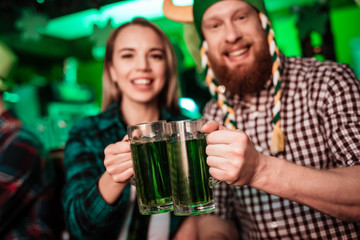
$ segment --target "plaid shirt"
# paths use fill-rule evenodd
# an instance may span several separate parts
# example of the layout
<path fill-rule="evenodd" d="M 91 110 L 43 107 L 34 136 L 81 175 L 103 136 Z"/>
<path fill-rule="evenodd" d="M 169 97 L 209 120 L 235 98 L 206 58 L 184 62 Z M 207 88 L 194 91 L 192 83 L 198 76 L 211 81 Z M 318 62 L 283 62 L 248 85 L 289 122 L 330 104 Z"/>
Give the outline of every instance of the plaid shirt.
<path fill-rule="evenodd" d="M 285 153 L 277 157 L 291 161 L 299 165 L 322 169 L 348 167 L 360 164 L 360 83 L 349 68 L 345 65 L 332 62 L 320 62 L 314 59 L 298 58 L 287 58 L 281 55 L 284 70 L 282 77 L 281 123 L 286 139 Z M 360 239 L 360 223 L 343 222 L 313 209 L 295 202 L 275 196 L 248 186 L 236 187 L 221 183 L 215 189 L 215 196 L 217 207 L 216 213 L 223 217 L 234 218 L 238 223 L 243 239 Z M 247 103 L 238 96 L 228 96 L 230 101 L 234 106 L 238 128 L 244 131 L 252 141 L 257 149 L 264 154 L 270 155 L 269 148 L 273 129 L 272 120 L 272 111 L 274 95 L 274 88 L 270 79 L 262 90 Z M 215 101 L 210 101 L 204 111 L 204 118 L 223 123 L 224 114 Z"/>
<path fill-rule="evenodd" d="M 5 112 L 0 117 L 0 239 L 54 239 L 52 228 L 51 213 L 49 209 L 52 200 L 53 192 L 48 191 L 51 180 L 51 175 L 45 175 L 41 154 L 42 146 L 35 136 L 28 130 L 22 127 L 22 123 L 11 115 L 10 112 Z"/>
<path fill-rule="evenodd" d="M 65 221 L 70 234 L 80 239 L 116 239 L 119 234 L 125 220 L 126 211 L 129 206 L 130 188 L 130 184 L 125 188 L 122 194 L 116 203 L 112 205 L 108 205 L 100 195 L 97 183 L 101 175 L 105 172 L 104 159 L 104 151 L 105 147 L 122 139 L 127 133 L 127 127 L 123 120 L 118 104 L 112 104 L 105 112 L 93 117 L 86 118 L 72 128 L 65 150 L 65 157 L 64 161 L 66 172 L 66 183 L 63 196 L 63 203 L 65 211 Z M 140 215 L 136 204 L 135 203 L 128 239 L 146 239 L 149 220 L 150 216 Z M 174 216 L 172 212 L 170 227 L 170 237 L 173 237 L 180 223 L 185 218 Z M 169 120 L 177 120 L 184 119 L 184 116 L 172 116 L 164 111 L 162 111 L 162 119 Z"/>

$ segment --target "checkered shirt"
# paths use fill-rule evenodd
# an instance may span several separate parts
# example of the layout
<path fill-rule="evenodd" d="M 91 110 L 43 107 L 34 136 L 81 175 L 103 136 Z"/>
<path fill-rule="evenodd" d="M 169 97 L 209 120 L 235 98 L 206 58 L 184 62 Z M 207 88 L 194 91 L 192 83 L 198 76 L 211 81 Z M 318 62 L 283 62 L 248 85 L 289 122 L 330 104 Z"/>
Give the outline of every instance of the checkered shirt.
<path fill-rule="evenodd" d="M 66 183 L 64 187 L 62 203 L 63 203 L 65 216 L 65 222 L 70 235 L 76 239 L 86 240 L 93 239 L 104 239 L 108 240 L 117 239 L 122 228 L 124 221 L 128 221 L 126 214 L 130 199 L 130 184 L 124 189 L 120 197 L 114 204 L 110 205 L 105 202 L 100 193 L 98 187 L 98 180 L 105 170 L 104 161 L 104 150 L 107 146 L 120 140 L 126 135 L 126 125 L 119 107 L 118 103 L 113 103 L 106 111 L 95 116 L 88 117 L 82 120 L 75 125 L 70 132 L 69 138 L 66 144 L 65 151 L 64 165 L 66 176 Z M 151 215 L 139 215 L 137 203 L 132 213 L 131 222 L 127 240 L 131 240 L 146 239 L 150 219 Z M 174 236 L 181 223 L 185 219 L 184 217 L 176 216 L 171 212 L 170 233 L 169 240 Z M 171 114 L 163 109 L 161 111 L 161 118 L 168 121 L 185 119 L 185 116 Z M 159 231 L 164 230 L 159 227 Z"/>
<path fill-rule="evenodd" d="M 23 126 L 22 122 L 13 116 L 11 112 L 7 111 L 0 115 L 0 239 L 5 240 L 50 239 L 55 239 L 55 233 L 53 213 L 52 213 L 54 197 L 53 186 L 53 172 L 52 165 L 45 164 L 43 157 L 43 146 L 34 133 L 27 128 Z"/>
<path fill-rule="evenodd" d="M 282 80 L 281 121 L 283 131 L 287 139 L 284 153 L 278 156 L 302 166 L 307 166 L 319 169 L 330 169 L 360 165 L 360 82 L 346 65 L 332 62 L 320 62 L 315 59 L 291 57 L 287 58 L 281 55 L 284 70 Z M 313 209 L 295 202 L 275 196 L 248 186 L 237 187 L 221 183 L 215 189 L 216 213 L 224 218 L 233 218 L 237 222 L 243 239 L 360 239 L 360 222 L 344 222 Z M 270 156 L 269 150 L 273 127 L 272 122 L 272 112 L 274 96 L 274 87 L 269 79 L 261 91 L 253 96 L 250 102 L 246 102 L 238 96 L 228 96 L 229 101 L 235 107 L 237 127 L 246 133 L 259 151 Z M 215 101 L 210 101 L 204 110 L 204 119 L 223 123 L 224 114 Z"/>

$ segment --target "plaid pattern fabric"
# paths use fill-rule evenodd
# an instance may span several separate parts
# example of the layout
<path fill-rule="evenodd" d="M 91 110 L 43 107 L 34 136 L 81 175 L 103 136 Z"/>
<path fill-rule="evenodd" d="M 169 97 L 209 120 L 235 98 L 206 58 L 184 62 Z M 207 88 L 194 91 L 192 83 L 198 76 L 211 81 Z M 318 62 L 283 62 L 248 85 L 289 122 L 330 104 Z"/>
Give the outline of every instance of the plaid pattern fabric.
<path fill-rule="evenodd" d="M 287 140 L 284 153 L 278 156 L 300 165 L 323 169 L 347 167 L 360 164 L 360 83 L 349 68 L 345 65 L 332 62 L 320 62 L 314 59 L 298 58 L 287 58 L 281 55 L 281 59 L 284 64 L 284 71 L 282 77 L 282 110 L 281 117 L 282 127 Z M 360 223 L 354 223 L 344 222 L 297 203 L 271 195 L 248 186 L 236 187 L 221 183 L 215 189 L 215 196 L 217 207 L 216 213 L 224 217 L 237 219 L 243 239 L 360 239 Z M 269 149 L 272 131 L 272 108 L 274 88 L 269 80 L 262 90 L 247 103 L 238 96 L 228 96 L 235 109 L 237 123 L 240 129 L 246 132 L 258 150 L 266 155 L 270 155 Z M 222 123 L 224 118 L 223 113 L 214 100 L 205 107 L 204 118 L 208 120 L 215 120 Z"/>
<path fill-rule="evenodd" d="M 66 184 L 64 188 L 63 200 L 63 204 L 65 211 L 65 221 L 70 234 L 80 239 L 117 239 L 124 221 L 126 211 L 129 202 L 130 184 L 126 187 L 118 201 L 112 205 L 108 205 L 102 198 L 97 187 L 98 180 L 105 170 L 104 163 L 104 151 L 105 147 L 122 139 L 127 133 L 127 127 L 123 120 L 118 104 L 112 104 L 105 112 L 93 117 L 86 118 L 73 127 L 65 148 L 65 153 L 64 164 L 66 172 Z M 137 230 L 131 232 L 127 239 L 143 239 L 142 235 L 147 232 L 147 229 L 136 229 L 139 224 L 131 222 L 132 228 Z M 170 238 L 174 235 L 180 223 L 184 218 L 174 216 L 172 213 L 170 227 Z M 162 110 L 162 119 L 169 120 L 179 120 L 185 118 L 182 116 L 173 116 Z M 141 216 L 138 219 L 133 211 L 132 217 L 133 221 L 144 219 L 149 220 L 150 216 Z"/>
<path fill-rule="evenodd" d="M 54 234 L 52 229 L 53 225 L 50 207 L 52 202 L 53 193 L 49 187 L 52 180 L 50 175 L 44 175 L 44 164 L 42 156 L 42 146 L 38 139 L 28 130 L 22 127 L 22 123 L 9 112 L 5 112 L 0 117 L 0 239 L 55 239 Z"/>

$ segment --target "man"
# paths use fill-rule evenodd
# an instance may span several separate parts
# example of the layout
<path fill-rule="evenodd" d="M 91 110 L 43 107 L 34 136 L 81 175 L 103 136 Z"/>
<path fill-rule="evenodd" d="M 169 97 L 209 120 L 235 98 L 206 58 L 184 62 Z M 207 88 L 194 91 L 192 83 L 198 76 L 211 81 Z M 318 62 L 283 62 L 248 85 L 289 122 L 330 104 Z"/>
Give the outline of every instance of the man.
<path fill-rule="evenodd" d="M 277 49 L 273 31 L 267 18 L 264 3 L 260 0 L 194 0 L 193 12 L 194 22 L 200 37 L 203 41 L 201 52 L 207 74 L 206 79 L 210 89 L 216 100 L 209 102 L 204 111 L 204 118 L 211 121 L 202 128 L 208 134 L 207 161 L 210 167 L 210 174 L 223 182 L 215 190 L 217 208 L 216 213 L 224 219 L 234 219 L 243 239 L 360 239 L 360 83 L 346 65 L 329 62 L 320 62 L 314 59 L 296 58 L 287 58 Z"/>
<path fill-rule="evenodd" d="M 47 171 L 45 176 L 44 164 L 41 153 L 43 148 L 38 139 L 28 130 L 24 128 L 22 122 L 14 117 L 12 113 L 6 109 L 3 99 L 3 94 L 7 87 L 6 79 L 16 61 L 16 57 L 10 49 L 0 42 L 0 57 L 1 61 L 0 68 L 0 239 L 54 239 L 54 234 L 52 228 L 52 223 L 58 216 L 53 216 L 51 197 L 53 193 L 50 185 L 53 175 L 49 175 Z"/>

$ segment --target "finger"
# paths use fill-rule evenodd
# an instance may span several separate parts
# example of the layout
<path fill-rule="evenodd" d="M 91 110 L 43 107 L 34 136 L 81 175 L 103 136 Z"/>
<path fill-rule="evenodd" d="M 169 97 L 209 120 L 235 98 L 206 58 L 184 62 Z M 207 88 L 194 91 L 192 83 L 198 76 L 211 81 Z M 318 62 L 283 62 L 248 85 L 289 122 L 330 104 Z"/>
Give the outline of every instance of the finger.
<path fill-rule="evenodd" d="M 225 181 L 225 174 L 224 176 L 225 171 L 224 170 L 212 167 L 210 167 L 209 170 L 210 175 L 216 179 L 220 180 L 221 181 Z"/>
<path fill-rule="evenodd" d="M 238 176 L 235 171 L 229 172 L 228 170 L 224 170 L 216 168 L 210 167 L 209 170 L 210 175 L 214 177 L 216 179 L 225 182 L 229 184 L 231 184 L 237 181 L 238 180 Z"/>
<path fill-rule="evenodd" d="M 236 131 L 234 130 L 224 129 L 226 130 L 221 130 L 215 131 L 211 133 L 207 136 L 207 143 L 210 144 L 230 144 L 234 143 L 239 145 L 243 144 L 243 141 L 247 139 L 247 137 L 245 133 L 241 131 L 237 130 Z"/>
<path fill-rule="evenodd" d="M 227 160 L 225 158 L 216 156 L 208 156 L 206 162 L 208 165 L 210 167 L 219 169 L 224 170 L 225 166 L 225 164 L 224 164 Z"/>
<path fill-rule="evenodd" d="M 214 156 L 210 156 L 208 157 L 207 158 L 207 163 L 209 166 L 209 167 L 225 171 L 228 175 L 232 175 L 233 176 L 237 174 L 241 169 L 243 165 L 243 161 L 240 159 L 225 158 L 221 157 Z"/>
<path fill-rule="evenodd" d="M 130 168 L 120 174 L 111 175 L 113 180 L 114 181 L 118 183 L 120 183 L 127 182 L 134 173 L 133 168 Z"/>
<path fill-rule="evenodd" d="M 107 171 L 112 175 L 116 174 L 120 174 L 126 171 L 130 168 L 133 168 L 133 164 L 132 161 L 127 161 L 119 164 L 115 164 L 106 166 L 106 171 Z"/>
<path fill-rule="evenodd" d="M 128 162 L 128 161 L 132 162 L 132 158 L 131 153 L 120 153 L 122 154 L 112 155 L 108 155 L 105 157 L 104 164 L 106 166 L 108 166 L 120 164 L 124 162 Z"/>
<path fill-rule="evenodd" d="M 226 158 L 230 156 L 231 149 L 232 149 L 230 145 L 226 144 L 208 144 L 206 148 L 206 154 L 209 156 L 213 156 Z"/>
<path fill-rule="evenodd" d="M 108 145 L 105 149 L 104 151 L 105 155 L 114 155 L 124 153 L 131 152 L 130 145 L 130 143 L 125 141 L 121 141 L 113 144 Z"/>
<path fill-rule="evenodd" d="M 128 134 L 126 134 L 122 140 L 123 141 L 128 142 L 129 141 Z"/>
<path fill-rule="evenodd" d="M 210 133 L 214 131 L 219 130 L 226 129 L 226 128 L 215 121 L 213 120 L 212 120 L 208 122 L 204 125 L 203 126 L 201 130 L 202 130 L 202 132 L 206 133 Z"/>

